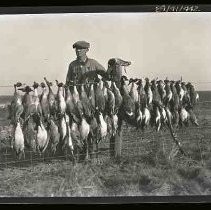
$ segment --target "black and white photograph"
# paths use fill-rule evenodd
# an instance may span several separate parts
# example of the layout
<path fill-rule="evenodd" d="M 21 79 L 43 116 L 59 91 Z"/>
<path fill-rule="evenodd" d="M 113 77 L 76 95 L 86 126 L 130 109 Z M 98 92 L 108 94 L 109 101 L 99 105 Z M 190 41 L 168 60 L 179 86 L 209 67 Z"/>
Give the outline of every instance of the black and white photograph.
<path fill-rule="evenodd" d="M 0 21 L 0 197 L 64 197 L 68 198 L 79 197 L 156 196 L 178 196 L 211 195 L 211 26 L 211 12 L 158 12 L 63 13 L 29 14 L 0 14 Z"/>

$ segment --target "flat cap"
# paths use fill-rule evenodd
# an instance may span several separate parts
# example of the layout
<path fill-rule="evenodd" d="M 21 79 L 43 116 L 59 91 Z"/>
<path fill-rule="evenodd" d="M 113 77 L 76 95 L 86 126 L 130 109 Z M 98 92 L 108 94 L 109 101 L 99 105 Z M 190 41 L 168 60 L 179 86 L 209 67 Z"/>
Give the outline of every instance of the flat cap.
<path fill-rule="evenodd" d="M 77 41 L 77 42 L 73 44 L 73 48 L 83 49 L 87 49 L 91 46 L 90 45 L 88 42 L 84 41 Z"/>

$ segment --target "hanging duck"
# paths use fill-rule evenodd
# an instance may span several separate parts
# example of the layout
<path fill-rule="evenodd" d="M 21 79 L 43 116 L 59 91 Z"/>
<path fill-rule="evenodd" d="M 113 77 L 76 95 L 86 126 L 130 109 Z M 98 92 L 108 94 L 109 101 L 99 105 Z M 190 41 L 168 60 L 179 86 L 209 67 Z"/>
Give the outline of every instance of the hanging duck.
<path fill-rule="evenodd" d="M 74 120 L 78 120 L 78 123 L 82 117 L 84 109 L 83 111 L 83 107 L 82 102 L 81 102 L 79 93 L 77 89 L 75 81 L 73 83 L 73 94 L 72 92 L 74 106 L 75 108 L 75 115 L 77 119 Z"/>
<path fill-rule="evenodd" d="M 57 79 L 56 82 L 58 88 L 57 93 L 57 98 L 56 96 L 57 102 L 58 117 L 59 116 L 63 116 L 65 113 L 66 109 L 66 105 L 64 93 L 64 85 L 61 81 L 60 84 Z"/>
<path fill-rule="evenodd" d="M 173 94 L 172 93 L 170 86 L 170 82 L 166 77 L 166 80 L 164 80 L 165 84 L 166 97 L 164 99 L 164 104 L 165 106 L 169 106 L 169 104 L 172 99 Z"/>
<path fill-rule="evenodd" d="M 74 119 L 75 118 L 70 118 L 71 122 L 70 121 L 71 128 L 70 126 L 70 131 L 73 143 L 73 145 L 75 145 L 76 154 L 78 154 L 78 150 L 81 151 L 82 151 L 84 144 L 84 143 L 81 139 L 81 135 L 79 130 L 79 126 L 78 125 Z"/>
<path fill-rule="evenodd" d="M 107 91 L 107 98 L 106 109 L 106 113 L 110 116 L 114 115 L 115 113 L 115 96 L 111 89 L 109 85 L 109 82 L 105 81 L 105 87 Z"/>
<path fill-rule="evenodd" d="M 18 88 L 18 90 L 22 90 L 20 91 L 25 92 L 24 96 L 23 97 L 22 102 L 24 110 L 24 116 L 23 114 L 24 121 L 28 120 L 26 119 L 29 118 L 31 114 L 32 115 L 34 111 L 33 101 L 32 100 L 32 95 L 31 97 L 30 92 L 34 91 L 33 90 L 31 87 L 27 86 L 23 87 L 25 88 Z"/>
<path fill-rule="evenodd" d="M 33 115 L 33 118 L 36 124 L 35 130 L 37 131 L 36 141 L 37 147 L 37 151 L 38 151 L 40 155 L 44 153 L 48 145 L 49 141 L 49 136 L 47 131 L 43 124 L 42 120 L 41 122 L 41 117 L 38 115 Z"/>
<path fill-rule="evenodd" d="M 85 147 L 85 159 L 88 160 L 89 158 L 89 153 L 88 148 L 89 150 L 88 145 L 89 147 L 88 143 L 88 139 L 90 132 L 90 126 L 87 122 L 83 114 L 82 114 L 79 125 L 79 129 L 81 140 L 81 141 L 85 143 L 83 143 Z"/>
<path fill-rule="evenodd" d="M 144 89 L 147 96 L 147 105 L 148 107 L 151 106 L 152 101 L 153 97 L 152 90 L 151 91 L 151 86 L 150 82 L 148 78 L 145 78 L 145 84 Z"/>
<path fill-rule="evenodd" d="M 84 85 L 86 84 L 82 84 L 81 86 L 80 101 L 81 101 L 84 113 L 84 114 L 86 117 L 87 118 L 91 118 L 92 114 L 92 111 L 90 102 L 86 93 L 85 90 Z"/>
<path fill-rule="evenodd" d="M 8 119 L 10 119 L 10 123 L 14 124 L 14 123 L 18 121 L 22 115 L 24 111 L 24 109 L 22 103 L 22 98 L 20 94 L 17 89 L 17 87 L 21 87 L 22 85 L 22 83 L 18 82 L 15 84 L 14 85 L 14 93 L 11 103 L 8 107 L 9 113 Z"/>
<path fill-rule="evenodd" d="M 169 103 L 169 107 L 171 111 L 173 119 L 172 122 L 175 127 L 178 128 L 179 124 L 179 107 L 180 101 L 179 96 L 176 89 L 175 84 L 175 82 L 173 81 L 170 82 L 170 86 L 172 93 L 172 99 Z M 180 103 L 183 104 L 183 102 Z"/>
<path fill-rule="evenodd" d="M 36 82 L 35 81 L 32 87 L 34 88 L 34 91 L 32 97 L 32 102 L 31 106 L 33 110 L 34 115 L 35 114 L 39 114 L 38 115 L 42 116 L 42 109 L 40 103 L 40 99 L 38 94 L 38 90 L 39 84 Z"/>
<path fill-rule="evenodd" d="M 137 77 L 136 79 L 130 78 L 128 86 L 129 85 L 131 84 L 130 92 L 129 93 L 130 97 L 134 100 L 135 103 L 138 102 L 138 90 L 137 89 L 138 87 L 136 83 L 138 81 Z"/>
<path fill-rule="evenodd" d="M 78 118 L 76 117 L 77 115 L 77 109 L 75 104 L 74 103 L 73 95 L 72 94 L 70 90 L 70 84 L 66 84 L 65 87 L 65 96 L 66 108 L 66 112 L 69 117 L 73 117 L 74 118 L 76 122 L 78 122 Z"/>
<path fill-rule="evenodd" d="M 18 119 L 14 126 L 14 133 L 12 143 L 12 147 L 14 150 L 18 159 L 20 160 L 22 157 L 23 156 L 25 160 L 25 155 L 24 148 L 25 150 L 24 141 L 24 136 L 21 126 L 19 119 Z"/>
<path fill-rule="evenodd" d="M 23 130 L 25 143 L 25 147 L 30 149 L 31 150 L 35 153 L 36 151 L 36 141 L 37 131 L 35 129 L 36 124 L 33 119 L 33 117 L 29 117 L 23 124 Z"/>
<path fill-rule="evenodd" d="M 48 87 L 48 93 L 47 100 L 48 98 L 49 107 L 50 115 L 54 117 L 55 117 L 56 113 L 56 103 L 55 96 L 53 92 L 52 87 L 53 86 L 52 82 L 49 82 L 46 78 L 45 76 L 44 79 Z"/>
<path fill-rule="evenodd" d="M 40 98 L 40 103 L 42 111 L 42 116 L 45 122 L 46 121 L 47 121 L 50 116 L 50 111 L 48 97 L 48 91 L 44 82 L 43 81 L 40 85 L 42 89 L 42 92 Z"/>
<path fill-rule="evenodd" d="M 91 108 L 92 114 L 95 112 L 95 106 L 96 108 L 95 101 L 95 94 L 94 87 L 94 83 L 90 84 L 89 92 L 88 93 L 88 97 Z"/>
<path fill-rule="evenodd" d="M 133 99 L 131 98 L 127 89 L 125 81 L 128 80 L 126 76 L 122 76 L 121 79 L 121 89 L 123 101 L 122 102 L 122 108 L 124 112 L 124 113 L 126 116 L 126 118 L 133 119 L 135 115 L 135 103 Z"/>
<path fill-rule="evenodd" d="M 72 139 L 70 125 L 70 121 L 68 115 L 65 114 L 64 118 L 65 120 L 67 132 L 66 130 L 66 137 L 65 135 L 62 147 L 62 150 L 67 152 L 67 154 L 70 150 L 71 156 L 72 158 L 74 163 L 75 163 L 74 150 L 73 142 Z"/>
<path fill-rule="evenodd" d="M 108 130 L 106 121 L 105 120 L 102 113 L 97 109 L 96 110 L 96 118 L 97 122 L 99 125 L 99 136 L 100 134 L 98 141 L 97 139 L 97 144 L 101 141 L 105 139 L 107 135 Z"/>
<path fill-rule="evenodd" d="M 97 76 L 95 79 L 95 102 L 96 108 L 98 108 L 101 113 L 104 113 L 105 110 L 106 100 L 104 96 L 103 87 L 103 83 Z"/>
<path fill-rule="evenodd" d="M 115 98 L 115 105 L 114 112 L 116 115 L 118 111 L 122 104 L 123 98 L 122 100 L 122 96 L 118 87 L 117 87 L 115 82 L 111 82 L 111 88 Z"/>
<path fill-rule="evenodd" d="M 54 155 L 55 155 L 57 149 L 58 143 L 59 145 L 60 136 L 59 129 L 57 125 L 53 119 L 52 117 L 48 119 L 47 129 L 49 133 L 49 138 L 50 150 L 53 156 Z"/>

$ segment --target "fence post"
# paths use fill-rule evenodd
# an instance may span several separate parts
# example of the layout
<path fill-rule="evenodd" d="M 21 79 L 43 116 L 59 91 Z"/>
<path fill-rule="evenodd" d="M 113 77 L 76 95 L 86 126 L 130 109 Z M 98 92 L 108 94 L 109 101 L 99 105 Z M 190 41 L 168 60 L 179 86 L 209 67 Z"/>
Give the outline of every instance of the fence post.
<path fill-rule="evenodd" d="M 121 157 L 122 145 L 122 128 L 119 130 L 118 131 L 115 137 L 115 158 L 120 158 Z"/>
<path fill-rule="evenodd" d="M 118 159 L 121 157 L 122 145 L 122 135 L 123 125 L 122 127 L 123 122 L 122 119 L 119 119 L 118 122 L 118 128 L 116 134 L 114 138 L 115 138 L 115 158 Z"/>

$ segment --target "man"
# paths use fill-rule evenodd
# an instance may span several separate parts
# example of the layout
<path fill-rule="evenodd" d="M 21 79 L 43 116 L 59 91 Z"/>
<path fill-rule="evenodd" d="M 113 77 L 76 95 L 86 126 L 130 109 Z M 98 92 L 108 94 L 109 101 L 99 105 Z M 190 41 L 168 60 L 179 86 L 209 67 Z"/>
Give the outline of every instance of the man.
<path fill-rule="evenodd" d="M 70 81 L 74 81 L 77 83 L 79 82 L 83 74 L 87 72 L 88 71 L 102 70 L 105 71 L 105 68 L 95 60 L 93 59 L 88 58 L 86 54 L 89 51 L 90 45 L 88 42 L 84 41 L 78 41 L 72 45 L 76 52 L 77 59 L 70 63 L 66 79 L 66 83 L 68 83 Z"/>

